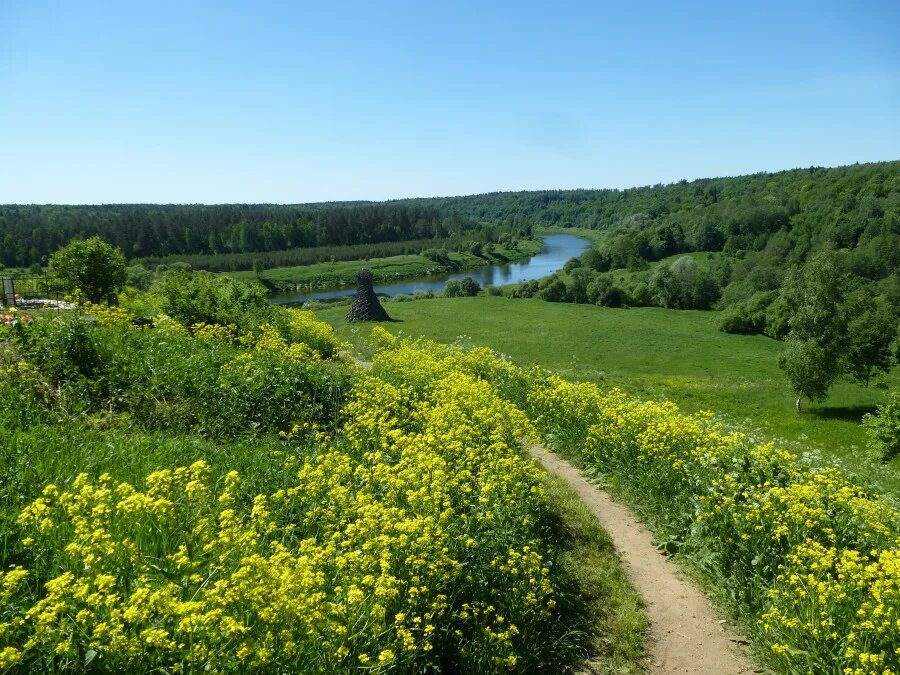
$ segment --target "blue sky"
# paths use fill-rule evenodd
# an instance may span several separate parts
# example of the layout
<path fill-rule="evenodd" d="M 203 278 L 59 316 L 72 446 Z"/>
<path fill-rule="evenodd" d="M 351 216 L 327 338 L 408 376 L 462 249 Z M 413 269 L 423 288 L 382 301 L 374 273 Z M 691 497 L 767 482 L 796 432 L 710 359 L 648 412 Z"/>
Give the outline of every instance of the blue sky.
<path fill-rule="evenodd" d="M 900 2 L 610 3 L 596 2 L 169 2 L 0 0 L 0 203 L 218 202 L 296 202 L 465 194 L 500 190 L 627 186 L 816 165 L 900 159 Z"/>

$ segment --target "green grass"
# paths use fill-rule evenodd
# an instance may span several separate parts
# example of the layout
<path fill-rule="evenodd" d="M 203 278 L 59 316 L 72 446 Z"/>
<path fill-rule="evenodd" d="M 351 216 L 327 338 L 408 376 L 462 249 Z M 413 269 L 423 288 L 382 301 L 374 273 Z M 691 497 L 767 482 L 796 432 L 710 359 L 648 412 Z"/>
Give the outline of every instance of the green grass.
<path fill-rule="evenodd" d="M 569 589 L 571 607 L 565 606 L 563 611 L 578 611 L 582 617 L 585 633 L 583 641 L 592 665 L 598 662 L 604 673 L 646 673 L 645 643 L 648 626 L 642 600 L 625 575 L 611 539 L 572 488 L 561 479 L 547 474 L 544 485 L 556 518 L 554 529 L 560 551 L 558 563 L 562 568 L 562 577 L 572 581 L 575 588 Z"/>
<path fill-rule="evenodd" d="M 261 278 L 277 287 L 297 286 L 327 287 L 354 284 L 356 272 L 363 267 L 368 267 L 379 282 L 435 274 L 449 271 L 473 269 L 486 265 L 507 260 L 517 260 L 533 256 L 541 252 L 542 242 L 538 239 L 520 241 L 517 247 L 505 247 L 497 245 L 493 258 L 480 257 L 468 252 L 451 252 L 448 256 L 453 263 L 452 267 L 435 262 L 421 255 L 401 255 L 365 260 L 355 260 L 327 262 L 303 266 L 275 268 L 262 272 Z M 253 279 L 257 276 L 251 271 L 228 273 L 236 278 Z"/>
<path fill-rule="evenodd" d="M 792 395 L 775 362 L 782 344 L 764 336 L 728 335 L 717 330 L 717 313 L 653 308 L 613 309 L 584 305 L 557 304 L 534 300 L 511 300 L 501 297 L 476 297 L 387 304 L 388 311 L 396 321 L 384 325 L 388 330 L 452 343 L 460 338 L 468 345 L 486 345 L 512 357 L 520 365 L 539 364 L 566 377 L 597 382 L 606 387 L 616 386 L 645 398 L 669 398 L 687 411 L 712 410 L 730 423 L 758 432 L 761 437 L 787 440 L 798 450 L 811 452 L 814 461 L 841 465 L 861 481 L 895 497 L 900 497 L 900 457 L 884 465 L 868 450 L 859 419 L 884 399 L 884 392 L 847 383 L 836 384 L 826 402 L 807 405 L 802 416 L 794 412 Z M 342 337 L 363 347 L 370 325 L 349 324 L 344 318 L 345 305 L 319 310 L 319 317 L 331 323 Z M 895 371 L 889 380 L 894 387 L 900 384 L 900 375 Z"/>

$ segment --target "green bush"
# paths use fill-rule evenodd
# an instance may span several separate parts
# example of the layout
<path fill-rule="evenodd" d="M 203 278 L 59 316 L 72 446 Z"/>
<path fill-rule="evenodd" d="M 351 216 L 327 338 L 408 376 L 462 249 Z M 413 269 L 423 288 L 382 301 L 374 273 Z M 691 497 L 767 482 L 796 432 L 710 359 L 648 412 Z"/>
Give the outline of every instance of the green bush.
<path fill-rule="evenodd" d="M 150 293 L 157 297 L 160 310 L 188 328 L 198 323 L 233 324 L 244 328 L 248 328 L 272 317 L 276 309 L 268 302 L 266 289 L 258 283 L 245 282 L 222 275 L 216 275 L 206 272 L 172 267 L 160 274 L 150 288 Z"/>
<path fill-rule="evenodd" d="M 260 431 L 277 432 L 303 422 L 333 424 L 349 380 L 345 367 L 318 358 L 313 352 L 334 354 L 339 344 L 333 335 L 314 335 L 308 321 L 294 320 L 287 328 L 305 337 L 303 349 L 287 357 L 265 345 L 237 345 L 231 340 L 195 339 L 185 331 L 160 328 L 142 331 L 132 327 L 100 326 L 75 319 L 66 321 L 39 321 L 22 331 L 17 343 L 36 371 L 30 379 L 35 381 L 27 405 L 19 401 L 19 407 L 41 406 L 65 414 L 122 414 L 121 422 L 137 424 L 146 429 L 190 431 L 213 437 L 225 437 Z M 0 401 L 10 397 L 8 392 L 0 394 Z M 290 343 L 282 342 L 284 349 L 290 349 Z"/>
<path fill-rule="evenodd" d="M 469 297 L 477 295 L 480 290 L 480 286 L 475 280 L 470 277 L 466 277 L 461 280 L 449 280 L 445 285 L 443 292 L 444 297 Z"/>
<path fill-rule="evenodd" d="M 863 419 L 863 424 L 869 437 L 870 447 L 881 455 L 884 460 L 889 460 L 900 454 L 900 389 L 894 389 L 889 393 L 887 402 L 878 407 L 876 415 L 866 414 Z"/>
<path fill-rule="evenodd" d="M 588 302 L 601 306 L 614 307 L 620 307 L 627 303 L 627 298 L 626 293 L 613 282 L 607 274 L 598 274 L 587 287 L 587 296 Z"/>
<path fill-rule="evenodd" d="M 152 283 L 154 276 L 152 272 L 146 269 L 142 264 L 129 265 L 126 269 L 126 285 L 136 288 L 142 291 L 146 291 Z"/>
<path fill-rule="evenodd" d="M 54 274 L 68 283 L 72 289 L 79 289 L 93 302 L 99 302 L 115 291 L 119 290 L 126 282 L 126 261 L 121 251 L 97 236 L 84 240 L 77 240 L 52 254 L 50 258 L 50 266 Z"/>
<path fill-rule="evenodd" d="M 757 292 L 747 300 L 727 307 L 720 316 L 719 323 L 720 330 L 729 333 L 760 334 L 766 331 L 767 310 L 778 293 L 772 291 L 767 292 Z"/>

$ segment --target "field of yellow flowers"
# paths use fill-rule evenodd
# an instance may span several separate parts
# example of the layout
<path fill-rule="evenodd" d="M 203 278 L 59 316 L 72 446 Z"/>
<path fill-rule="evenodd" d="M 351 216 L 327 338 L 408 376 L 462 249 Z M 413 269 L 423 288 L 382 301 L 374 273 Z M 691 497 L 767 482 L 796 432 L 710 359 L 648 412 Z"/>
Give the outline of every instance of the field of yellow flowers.
<path fill-rule="evenodd" d="M 539 469 L 521 452 L 522 437 L 536 433 L 522 410 L 499 395 L 490 380 L 427 354 L 388 352 L 371 375 L 345 360 L 329 326 L 298 310 L 279 329 L 265 323 L 248 332 L 217 324 L 181 325 L 161 317 L 153 329 L 140 330 L 124 310 L 94 307 L 91 322 L 77 318 L 40 321 L 0 334 L 0 390 L 3 466 L 0 479 L 0 672 L 98 669 L 102 671 L 455 672 L 532 672 L 561 667 L 578 656 L 578 642 L 556 604 L 566 597 L 548 522 L 550 509 Z M 493 356 L 485 353 L 485 368 L 496 368 Z"/>
<path fill-rule="evenodd" d="M 900 512 L 848 480 L 836 469 L 810 469 L 797 457 L 771 443 L 758 444 L 717 424 L 710 415 L 686 415 L 670 402 L 640 401 L 617 390 L 603 391 L 592 384 L 578 384 L 535 370 L 527 372 L 481 348 L 468 352 L 427 341 L 402 341 L 376 328 L 376 369 L 426 379 L 444 371 L 462 372 L 491 382 L 500 394 L 526 412 L 547 443 L 615 486 L 655 529 L 659 538 L 713 581 L 718 594 L 745 625 L 761 658 L 781 673 L 900 673 Z M 414 375 L 415 353 L 427 352 L 439 362 Z"/>
<path fill-rule="evenodd" d="M 92 307 L 93 319 L 49 319 L 2 328 L 0 335 L 0 670 L 207 671 L 533 672 L 574 662 L 582 645 L 560 607 L 570 601 L 542 475 L 522 451 L 523 437 L 539 438 L 612 484 L 645 517 L 668 548 L 715 582 L 731 610 L 742 617 L 763 660 L 780 672 L 899 673 L 900 667 L 900 519 L 896 510 L 831 469 L 811 469 L 790 453 L 725 429 L 709 415 L 684 415 L 672 403 L 644 401 L 518 366 L 484 348 L 466 350 L 426 341 L 399 340 L 377 327 L 371 335 L 378 352 L 367 372 L 342 357 L 343 345 L 309 313 L 294 311 L 248 330 L 214 323 L 185 326 L 160 316 L 154 329 L 135 328 L 126 310 Z"/>

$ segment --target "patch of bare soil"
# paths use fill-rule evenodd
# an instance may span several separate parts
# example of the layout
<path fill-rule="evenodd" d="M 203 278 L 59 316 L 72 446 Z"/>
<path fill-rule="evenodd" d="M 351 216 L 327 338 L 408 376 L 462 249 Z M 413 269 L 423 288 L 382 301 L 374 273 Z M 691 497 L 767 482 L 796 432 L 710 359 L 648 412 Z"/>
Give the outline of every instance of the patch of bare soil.
<path fill-rule="evenodd" d="M 615 502 L 603 491 L 587 480 L 577 468 L 541 446 L 530 446 L 530 452 L 548 472 L 566 481 L 577 493 L 611 537 L 620 556 L 629 579 L 645 601 L 650 625 L 649 650 L 651 673 L 699 673 L 713 675 L 735 675 L 760 671 L 747 656 L 744 641 L 728 624 L 716 615 L 708 598 L 690 581 L 656 548 L 652 534 L 627 507 Z"/>

